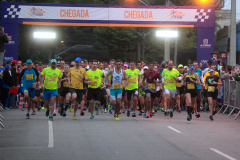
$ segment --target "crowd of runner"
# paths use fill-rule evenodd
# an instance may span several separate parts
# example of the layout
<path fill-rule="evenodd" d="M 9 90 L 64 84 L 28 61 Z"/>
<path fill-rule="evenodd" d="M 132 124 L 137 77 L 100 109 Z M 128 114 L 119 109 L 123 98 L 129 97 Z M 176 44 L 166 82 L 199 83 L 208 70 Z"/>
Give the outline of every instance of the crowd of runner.
<path fill-rule="evenodd" d="M 116 120 L 120 120 L 119 115 L 126 112 L 127 117 L 131 117 L 141 116 L 145 118 L 153 117 L 158 111 L 162 111 L 167 116 L 173 117 L 173 112 L 187 111 L 186 121 L 191 121 L 194 113 L 196 118 L 200 118 L 200 111 L 208 110 L 211 121 L 216 112 L 216 106 L 219 89 L 224 79 L 240 80 L 240 74 L 239 69 L 228 66 L 215 65 L 209 60 L 206 68 L 202 71 L 202 66 L 196 61 L 192 64 L 188 66 L 183 66 L 182 64 L 176 65 L 171 61 L 158 64 L 154 62 L 147 64 L 143 62 L 137 62 L 132 61 L 128 63 L 113 59 L 108 63 L 95 60 L 90 61 L 84 60 L 78 57 L 70 65 L 66 64 L 64 60 L 59 61 L 52 59 L 49 65 L 44 65 L 40 62 L 34 63 L 29 58 L 24 65 L 19 61 L 8 59 L 0 69 L 1 87 L 1 104 L 7 111 L 17 107 L 23 111 L 27 110 L 26 118 L 30 120 L 30 114 L 35 115 L 37 110 L 46 110 L 46 116 L 52 121 L 54 116 L 58 113 L 65 118 L 69 113 L 68 108 L 75 121 L 78 115 L 83 116 L 86 111 L 91 113 L 90 119 L 94 119 L 94 114 L 107 113 L 113 114 Z M 22 97 L 23 104 L 20 105 L 21 97 Z M 77 115 L 78 108 L 81 111 Z"/>

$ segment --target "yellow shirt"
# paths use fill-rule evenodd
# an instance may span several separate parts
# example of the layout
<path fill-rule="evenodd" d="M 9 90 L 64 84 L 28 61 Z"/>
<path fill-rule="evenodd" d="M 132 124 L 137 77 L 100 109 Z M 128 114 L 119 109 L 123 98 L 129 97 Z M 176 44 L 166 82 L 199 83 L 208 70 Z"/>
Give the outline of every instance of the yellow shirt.
<path fill-rule="evenodd" d="M 61 71 L 57 68 L 53 70 L 51 67 L 48 67 L 44 69 L 41 73 L 44 77 L 45 75 L 44 84 L 44 88 L 46 89 L 53 90 L 58 89 L 58 79 L 62 78 L 61 77 Z"/>
<path fill-rule="evenodd" d="M 210 74 L 208 71 L 204 76 L 204 81 L 205 83 L 206 78 L 211 75 Z M 214 75 L 219 76 L 219 73 L 215 71 Z M 208 86 L 209 85 L 205 84 L 205 90 L 207 90 Z"/>
<path fill-rule="evenodd" d="M 83 76 L 86 80 L 87 78 L 86 70 L 83 68 L 78 68 L 78 69 L 74 67 L 73 67 L 71 68 L 70 68 L 68 76 L 69 76 L 71 80 L 71 84 L 70 88 L 79 89 L 81 89 L 82 91 L 83 87 L 83 79 L 80 77 Z"/>

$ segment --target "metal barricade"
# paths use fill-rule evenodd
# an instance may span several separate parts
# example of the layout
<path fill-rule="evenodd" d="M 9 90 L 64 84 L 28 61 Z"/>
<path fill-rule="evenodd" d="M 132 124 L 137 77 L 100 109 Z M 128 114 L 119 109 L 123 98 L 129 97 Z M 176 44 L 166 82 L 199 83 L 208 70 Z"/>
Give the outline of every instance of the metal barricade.
<path fill-rule="evenodd" d="M 0 131 L 2 127 L 3 129 L 4 127 L 3 120 L 4 118 L 1 114 L 1 112 L 4 112 L 3 106 L 0 102 Z"/>
<path fill-rule="evenodd" d="M 240 110 L 239 112 L 240 106 L 240 96 L 239 98 L 240 92 L 240 82 L 238 82 L 231 80 L 224 80 L 223 83 L 224 93 L 223 102 L 223 106 L 221 108 L 218 113 L 220 113 L 223 108 L 225 107 L 225 109 L 222 114 L 225 114 L 228 109 L 232 109 L 231 110 L 228 116 L 229 118 L 237 108 L 238 110 L 238 112 L 234 119 L 235 119 L 235 121 L 240 114 Z"/>

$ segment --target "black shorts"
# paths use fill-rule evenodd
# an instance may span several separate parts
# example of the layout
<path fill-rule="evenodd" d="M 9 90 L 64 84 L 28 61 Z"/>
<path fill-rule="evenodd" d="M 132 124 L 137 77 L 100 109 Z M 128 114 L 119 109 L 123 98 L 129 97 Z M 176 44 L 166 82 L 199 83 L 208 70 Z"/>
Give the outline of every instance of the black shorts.
<path fill-rule="evenodd" d="M 122 97 L 125 97 L 126 93 L 126 91 L 124 87 L 122 90 Z"/>
<path fill-rule="evenodd" d="M 186 93 L 190 93 L 191 94 L 191 98 L 197 97 L 197 90 L 186 90 Z"/>
<path fill-rule="evenodd" d="M 218 92 L 219 91 L 214 91 L 216 92 L 206 92 L 206 96 L 208 97 L 212 97 L 214 99 L 212 100 L 217 100 Z"/>
<path fill-rule="evenodd" d="M 43 89 L 38 89 L 40 90 L 35 90 L 35 95 L 36 97 L 40 97 L 40 95 L 43 91 Z"/>
<path fill-rule="evenodd" d="M 101 89 L 99 88 L 94 89 L 92 88 L 88 88 L 87 100 L 89 101 L 94 100 L 101 102 Z"/>
<path fill-rule="evenodd" d="M 70 94 L 70 89 L 68 88 L 63 88 L 65 89 L 61 89 L 60 95 L 61 97 L 65 97 L 69 92 Z"/>
<path fill-rule="evenodd" d="M 133 94 L 133 97 L 138 96 L 138 92 L 139 94 L 138 89 L 133 89 L 135 90 L 126 90 L 127 94 L 127 100 L 130 101 L 132 97 Z"/>
<path fill-rule="evenodd" d="M 107 93 L 105 88 L 102 88 L 101 91 L 101 105 L 106 104 L 106 97 L 104 97 L 108 94 Z"/>
<path fill-rule="evenodd" d="M 184 87 L 179 87 L 181 88 L 177 87 L 177 95 L 178 95 L 182 96 L 180 95 L 184 94 Z"/>
<path fill-rule="evenodd" d="M 82 100 L 82 98 L 84 91 L 84 90 L 77 89 L 71 88 L 70 87 L 69 91 L 71 94 L 71 95 L 75 93 L 77 94 L 77 101 L 79 104 Z"/>
<path fill-rule="evenodd" d="M 157 91 L 157 98 L 160 98 L 161 96 L 161 90 Z"/>
<path fill-rule="evenodd" d="M 158 92 L 154 93 L 149 90 L 145 90 L 145 93 L 146 95 L 150 93 L 152 99 L 155 99 L 157 97 L 157 93 Z"/>

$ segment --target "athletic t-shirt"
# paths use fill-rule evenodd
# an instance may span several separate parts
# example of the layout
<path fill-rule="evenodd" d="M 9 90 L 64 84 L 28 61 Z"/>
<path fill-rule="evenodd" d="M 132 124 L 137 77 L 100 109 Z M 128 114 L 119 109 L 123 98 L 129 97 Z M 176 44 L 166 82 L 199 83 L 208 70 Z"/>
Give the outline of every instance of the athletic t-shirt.
<path fill-rule="evenodd" d="M 206 79 L 207 85 L 208 83 L 207 91 L 210 92 L 216 92 L 217 90 L 216 91 L 217 87 L 217 84 L 213 84 L 213 81 L 218 82 L 218 81 L 220 78 L 221 77 L 215 75 L 212 77 L 208 76 Z"/>
<path fill-rule="evenodd" d="M 164 69 L 162 75 L 164 79 L 164 88 L 167 89 L 172 90 L 176 90 L 176 81 L 172 78 L 177 77 L 179 77 L 179 71 L 173 68 L 170 72 L 168 69 Z"/>
<path fill-rule="evenodd" d="M 32 86 L 34 82 L 35 83 L 37 79 L 38 81 L 39 73 L 36 68 L 33 68 L 29 70 L 27 69 L 22 70 L 21 74 L 20 75 L 22 87 L 33 88 Z"/>
<path fill-rule="evenodd" d="M 57 68 L 53 70 L 51 67 L 48 67 L 44 69 L 41 73 L 44 77 L 45 75 L 44 84 L 44 88 L 46 89 L 53 90 L 58 89 L 58 85 L 57 83 L 59 78 L 61 78 L 61 70 L 60 70 Z"/>
<path fill-rule="evenodd" d="M 83 87 L 83 79 L 80 77 L 83 76 L 86 80 L 87 78 L 86 70 L 83 68 L 78 68 L 78 69 L 75 67 L 71 67 L 73 68 L 70 68 L 68 75 L 69 76 L 71 80 L 71 84 L 70 88 L 79 89 L 81 89 L 82 91 Z"/>
<path fill-rule="evenodd" d="M 100 78 L 104 77 L 103 71 L 99 69 L 95 70 L 97 71 L 92 71 L 91 69 L 87 71 L 87 77 L 88 81 L 91 81 L 91 84 L 87 86 L 89 87 L 87 88 L 99 88 L 101 87 L 102 79 Z"/>
<path fill-rule="evenodd" d="M 124 72 L 126 72 L 126 76 L 127 78 L 130 74 L 132 76 L 128 79 L 128 83 L 126 87 L 126 90 L 131 90 L 138 89 L 138 76 L 142 75 L 141 74 L 139 70 L 140 69 L 133 69 L 135 70 L 128 69 Z"/>
<path fill-rule="evenodd" d="M 210 77 L 210 73 L 208 71 L 204 76 L 204 82 L 209 75 Z M 219 76 L 219 73 L 215 71 L 214 74 L 214 75 Z M 207 90 L 208 86 L 208 84 L 205 84 L 205 90 Z"/>

